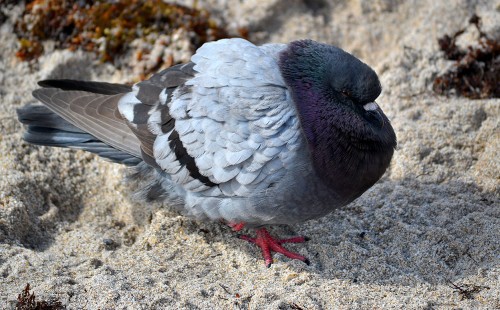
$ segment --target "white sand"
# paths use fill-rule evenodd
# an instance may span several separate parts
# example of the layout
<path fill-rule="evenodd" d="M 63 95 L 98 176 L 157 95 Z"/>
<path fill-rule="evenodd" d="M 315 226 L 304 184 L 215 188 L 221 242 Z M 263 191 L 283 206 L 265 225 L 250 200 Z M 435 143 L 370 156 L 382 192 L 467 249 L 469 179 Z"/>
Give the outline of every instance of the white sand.
<path fill-rule="evenodd" d="M 9 12 L 10 20 L 0 27 L 0 308 L 10 308 L 28 281 L 39 299 L 57 298 L 71 309 L 157 309 L 451 309 L 500 309 L 500 303 L 500 100 L 479 100 L 439 97 L 430 91 L 433 78 L 449 65 L 438 50 L 437 38 L 466 26 L 468 18 L 475 12 L 482 17 L 485 31 L 500 38 L 500 1 L 406 1 L 347 1 L 334 5 L 326 0 L 308 1 L 309 7 L 297 0 L 241 1 L 198 1 L 236 27 L 247 26 L 255 42 L 285 42 L 299 38 L 310 38 L 335 44 L 357 55 L 379 72 L 384 90 L 378 102 L 391 119 L 400 143 L 389 171 L 378 184 L 349 206 L 319 220 L 289 227 L 277 227 L 272 231 L 281 236 L 303 234 L 313 239 L 304 245 L 293 245 L 289 247 L 310 258 L 311 266 L 276 255 L 271 269 L 265 268 L 259 249 L 237 238 L 229 228 L 217 223 L 199 223 L 176 214 L 161 206 L 148 206 L 129 201 L 130 188 L 122 182 L 123 168 L 82 152 L 31 146 L 21 141 L 22 127 L 16 120 L 15 109 L 33 100 L 30 94 L 39 78 L 56 77 L 125 81 L 127 72 L 94 62 L 84 53 L 50 52 L 32 65 L 20 62 L 14 56 L 16 40 L 12 32 L 12 21 L 20 10 Z M 472 30 L 460 40 L 462 44 L 471 44 L 476 38 Z M 473 292 L 467 296 L 452 287 L 452 283 Z"/>

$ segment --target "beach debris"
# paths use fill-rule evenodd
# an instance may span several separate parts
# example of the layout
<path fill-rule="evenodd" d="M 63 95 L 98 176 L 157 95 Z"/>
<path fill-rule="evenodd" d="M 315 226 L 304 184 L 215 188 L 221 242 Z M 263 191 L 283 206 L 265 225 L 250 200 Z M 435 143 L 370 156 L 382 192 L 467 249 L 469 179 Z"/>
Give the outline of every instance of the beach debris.
<path fill-rule="evenodd" d="M 475 26 L 479 33 L 477 42 L 474 46 L 470 45 L 465 48 L 459 47 L 456 43 L 458 37 L 465 33 L 466 29 L 462 29 L 451 35 L 445 35 L 438 39 L 439 46 L 444 53 L 444 57 L 448 60 L 454 61 L 454 65 L 445 73 L 436 77 L 433 83 L 433 91 L 440 95 L 452 95 L 463 96 L 472 99 L 500 98 L 500 41 L 489 37 L 481 28 L 481 18 L 474 14 L 469 20 L 469 24 Z"/>

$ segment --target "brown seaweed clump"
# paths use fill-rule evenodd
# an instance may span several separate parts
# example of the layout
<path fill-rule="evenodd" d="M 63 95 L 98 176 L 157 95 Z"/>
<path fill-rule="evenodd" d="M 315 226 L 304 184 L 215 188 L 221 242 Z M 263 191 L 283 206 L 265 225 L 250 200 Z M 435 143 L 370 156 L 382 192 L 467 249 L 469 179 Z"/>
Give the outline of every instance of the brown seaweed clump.
<path fill-rule="evenodd" d="M 57 48 L 68 48 L 72 50 L 80 49 L 97 53 L 103 61 L 113 61 L 115 57 L 126 52 L 130 44 L 134 39 L 146 37 L 151 34 L 161 34 L 170 35 L 178 29 L 183 29 L 190 34 L 191 47 L 194 51 L 205 42 L 227 37 L 227 32 L 213 21 L 207 11 L 188 7 L 182 5 L 164 2 L 160 0 L 124 0 L 110 1 L 88 0 L 75 1 L 55 0 L 32 0 L 27 3 L 22 16 L 15 26 L 15 31 L 19 39 L 20 47 L 16 54 L 21 60 L 37 59 L 43 52 L 42 42 L 46 40 L 54 40 Z"/>
<path fill-rule="evenodd" d="M 57 300 L 51 301 L 36 301 L 35 294 L 30 292 L 30 284 L 28 283 L 22 292 L 18 297 L 16 306 L 15 310 L 54 310 L 67 309 L 61 302 Z"/>
<path fill-rule="evenodd" d="M 457 38 L 465 32 L 465 29 L 459 30 L 452 36 L 446 35 L 438 39 L 439 46 L 444 53 L 446 59 L 455 61 L 454 66 L 447 72 L 435 78 L 433 85 L 433 90 L 440 95 L 447 95 L 454 94 L 466 97 L 471 99 L 500 98 L 500 41 L 489 38 L 481 29 L 481 19 L 476 14 L 470 18 L 469 23 L 476 27 L 479 33 L 478 41 L 476 46 L 469 46 L 464 49 L 457 46 L 456 43 Z"/>

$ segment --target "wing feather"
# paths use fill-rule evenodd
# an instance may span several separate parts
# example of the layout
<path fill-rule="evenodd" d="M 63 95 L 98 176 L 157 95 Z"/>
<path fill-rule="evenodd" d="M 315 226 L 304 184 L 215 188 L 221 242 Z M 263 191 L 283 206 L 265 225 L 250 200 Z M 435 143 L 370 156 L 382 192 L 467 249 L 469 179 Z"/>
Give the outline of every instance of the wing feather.
<path fill-rule="evenodd" d="M 237 197 L 248 197 L 257 187 L 264 188 L 271 186 L 276 180 L 276 175 L 283 175 L 293 153 L 290 149 L 301 143 L 300 137 L 292 132 L 300 131 L 294 106 L 286 86 L 280 74 L 275 51 L 285 47 L 280 46 L 261 48 L 241 39 L 231 39 L 208 43 L 201 47 L 192 58 L 194 76 L 172 93 L 172 99 L 168 102 L 171 117 L 175 120 L 174 127 L 180 141 L 188 154 L 193 158 L 200 174 L 208 178 L 212 183 L 217 184 L 220 190 L 204 194 Z M 166 152 L 156 143 L 153 152 L 156 156 Z M 160 162 L 159 166 L 166 170 L 170 169 Z"/>
<path fill-rule="evenodd" d="M 109 107 L 114 105 L 116 110 L 119 99 L 124 95 L 122 94 L 108 95 L 89 93 L 84 91 L 66 90 L 55 88 L 42 88 L 34 91 L 33 96 L 44 103 L 47 107 L 58 114 L 63 118 L 76 126 L 109 145 L 137 157 L 140 157 L 139 141 L 136 136 L 132 133 L 122 118 L 117 118 L 116 113 L 110 113 L 102 114 L 97 111 L 98 107 L 103 104 Z"/>
<path fill-rule="evenodd" d="M 277 56 L 286 45 L 267 45 L 258 47 L 242 39 L 228 39 L 204 44 L 193 57 L 191 62 L 164 70 L 130 88 L 125 87 L 113 88 L 113 84 L 106 85 L 86 84 L 79 90 L 73 82 L 47 82 L 44 89 L 35 91 L 34 95 L 49 107 L 71 123 L 117 149 L 142 157 L 146 163 L 164 171 L 162 185 L 167 189 L 175 190 L 185 203 L 185 211 L 189 214 L 200 217 L 235 219 L 251 219 L 249 197 L 272 187 L 283 178 L 292 165 L 296 150 L 303 146 L 298 119 L 289 91 L 280 73 Z"/>

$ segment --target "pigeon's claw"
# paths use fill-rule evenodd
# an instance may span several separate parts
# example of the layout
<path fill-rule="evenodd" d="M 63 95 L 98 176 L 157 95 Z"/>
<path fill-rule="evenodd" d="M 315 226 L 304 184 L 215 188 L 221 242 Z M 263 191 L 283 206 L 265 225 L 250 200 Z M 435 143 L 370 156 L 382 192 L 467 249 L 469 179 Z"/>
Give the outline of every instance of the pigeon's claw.
<path fill-rule="evenodd" d="M 308 265 L 310 264 L 309 260 L 305 257 L 296 253 L 291 252 L 286 249 L 281 245 L 285 243 L 301 243 L 310 239 L 303 237 L 296 237 L 285 239 L 276 239 L 270 235 L 268 231 L 264 228 L 262 228 L 257 230 L 257 237 L 253 238 L 245 235 L 240 236 L 240 238 L 247 241 L 255 244 L 261 248 L 263 256 L 265 261 L 266 267 L 270 267 L 273 261 L 272 257 L 271 252 L 275 252 L 280 253 L 292 259 L 297 259 L 302 261 Z"/>

